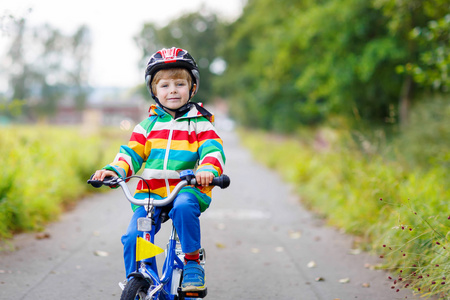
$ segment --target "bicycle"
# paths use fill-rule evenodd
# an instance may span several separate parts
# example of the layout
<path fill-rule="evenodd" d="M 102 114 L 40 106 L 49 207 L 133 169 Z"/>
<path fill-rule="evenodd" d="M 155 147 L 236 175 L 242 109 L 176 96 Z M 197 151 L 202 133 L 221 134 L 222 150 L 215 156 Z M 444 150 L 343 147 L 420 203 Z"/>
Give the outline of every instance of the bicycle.
<path fill-rule="evenodd" d="M 172 228 L 165 252 L 166 256 L 164 261 L 161 278 L 151 267 L 149 263 L 145 260 L 137 261 L 138 270 L 128 276 L 129 281 L 124 284 L 119 283 L 122 289 L 121 300 L 133 300 L 137 299 L 146 300 L 183 300 L 203 298 L 207 295 L 207 289 L 199 291 L 182 291 L 181 286 L 181 281 L 184 264 L 184 253 L 182 252 L 177 233 L 172 223 Z M 97 188 L 103 185 L 108 186 L 120 186 L 126 197 L 132 204 L 143 206 L 147 206 L 147 216 L 143 218 L 138 218 L 138 230 L 143 232 L 145 240 L 154 244 L 154 234 L 152 234 L 153 218 L 154 207 L 163 207 L 171 203 L 175 198 L 182 188 L 188 185 L 196 185 L 195 177 L 192 170 L 185 170 L 180 173 L 180 181 L 166 198 L 160 200 L 156 200 L 152 198 L 141 199 L 137 199 L 132 196 L 126 182 L 130 178 L 134 177 L 141 178 L 138 176 L 131 176 L 124 179 L 116 177 L 108 177 L 101 181 L 89 179 L 87 183 Z M 213 179 L 212 185 L 218 186 L 223 189 L 228 187 L 230 183 L 230 179 L 226 174 Z M 200 261 L 201 265 L 205 266 L 206 256 L 203 247 L 200 251 Z M 162 214 L 163 219 L 162 224 L 169 219 L 167 212 Z"/>

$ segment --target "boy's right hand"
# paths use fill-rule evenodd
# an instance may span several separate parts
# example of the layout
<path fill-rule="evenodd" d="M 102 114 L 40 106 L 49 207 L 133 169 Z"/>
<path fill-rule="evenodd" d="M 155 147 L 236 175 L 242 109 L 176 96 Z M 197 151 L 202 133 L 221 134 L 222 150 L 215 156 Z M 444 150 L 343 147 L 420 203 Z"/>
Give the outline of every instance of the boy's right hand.
<path fill-rule="evenodd" d="M 118 177 L 118 176 L 115 172 L 108 170 L 104 170 L 105 169 L 101 170 L 97 170 L 92 178 L 92 180 L 96 180 L 103 181 L 105 177 L 111 176 L 112 177 Z"/>

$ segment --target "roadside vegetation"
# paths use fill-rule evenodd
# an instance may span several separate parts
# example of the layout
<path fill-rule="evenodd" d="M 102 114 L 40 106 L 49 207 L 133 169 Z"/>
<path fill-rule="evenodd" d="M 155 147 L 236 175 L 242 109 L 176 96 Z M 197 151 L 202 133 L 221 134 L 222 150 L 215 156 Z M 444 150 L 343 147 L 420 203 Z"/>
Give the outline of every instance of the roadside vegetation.
<path fill-rule="evenodd" d="M 260 161 L 277 170 L 296 186 L 303 203 L 334 226 L 364 238 L 360 247 L 376 251 L 385 260 L 384 268 L 397 271 L 397 276 L 391 279 L 393 292 L 400 288 L 411 287 L 428 295 L 450 296 L 450 272 L 448 236 L 450 220 L 448 205 L 449 196 L 450 86 L 450 5 L 448 0 L 325 0 L 321 1 L 247 0 L 239 18 L 227 21 L 208 11 L 189 12 L 163 26 L 148 21 L 133 38 L 142 54 L 140 66 L 143 71 L 150 54 L 159 49 L 175 46 L 187 49 L 198 61 L 202 84 L 194 100 L 208 104 L 219 98 L 228 105 L 229 113 L 241 129 L 242 140 Z M 74 129 L 18 128 L 0 128 L 0 156 L 4 163 L 0 177 L 0 238 L 9 236 L 14 232 L 40 228 L 86 191 L 84 181 L 93 169 L 104 164 L 100 150 L 110 148 L 95 135 L 86 138 Z M 88 73 L 90 44 L 89 29 L 83 26 L 72 35 L 62 35 L 55 27 L 30 28 L 26 20 L 12 18 L 11 45 L 2 68 L 8 71 L 9 92 L 0 93 L 0 124 L 29 123 L 53 117 L 61 102 L 71 100 L 76 110 L 83 110 L 89 103 Z M 31 57 L 21 50 L 31 43 L 38 51 Z M 149 97 L 143 82 L 133 90 Z"/>
<path fill-rule="evenodd" d="M 393 293 L 399 289 L 413 287 L 416 292 L 448 298 L 450 294 L 450 273 L 448 237 L 450 223 L 448 205 L 449 196 L 450 110 L 450 3 L 442 0 L 414 0 L 408 1 L 380 0 L 358 1 L 354 0 L 294 1 L 261 0 L 248 2 L 241 17 L 229 27 L 229 37 L 223 51 L 228 66 L 217 86 L 230 100 L 230 113 L 244 129 L 242 140 L 260 161 L 277 170 L 296 186 L 303 203 L 333 225 L 349 233 L 364 237 L 360 247 L 373 250 L 384 259 L 384 267 L 397 275 L 391 279 Z"/>
<path fill-rule="evenodd" d="M 95 134 L 82 133 L 79 128 L 71 128 L 44 126 L 8 126 L 0 128 L 0 159 L 2 167 L 0 174 L 0 240 L 11 237 L 15 233 L 33 230 L 40 230 L 50 221 L 57 220 L 61 213 L 72 206 L 78 200 L 89 191 L 89 186 L 85 183 L 96 168 L 100 168 L 107 163 L 106 159 L 111 159 L 117 151 L 121 142 L 105 129 Z"/>
<path fill-rule="evenodd" d="M 393 292 L 404 287 L 414 288 L 418 293 L 447 295 L 449 289 L 450 247 L 448 236 L 450 229 L 450 213 L 447 206 L 450 196 L 449 181 L 450 154 L 449 150 L 450 127 L 446 121 L 450 115 L 450 101 L 435 100 L 427 105 L 417 106 L 413 112 L 409 129 L 389 139 L 383 129 L 370 130 L 349 128 L 341 122 L 328 126 L 320 126 L 314 129 L 302 130 L 292 135 L 281 135 L 258 130 L 241 130 L 242 143 L 249 148 L 257 159 L 280 173 L 286 181 L 292 183 L 301 198 L 301 202 L 332 225 L 363 238 L 358 247 L 377 253 L 384 261 L 383 268 L 391 271 L 398 276 L 391 279 Z"/>

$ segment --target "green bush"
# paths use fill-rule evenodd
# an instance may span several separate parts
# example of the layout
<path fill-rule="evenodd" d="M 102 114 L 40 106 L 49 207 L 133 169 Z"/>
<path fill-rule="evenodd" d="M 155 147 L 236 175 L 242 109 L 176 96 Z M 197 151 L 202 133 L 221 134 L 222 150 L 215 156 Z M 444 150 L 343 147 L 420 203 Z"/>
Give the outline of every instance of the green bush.
<path fill-rule="evenodd" d="M 449 104 L 433 102 L 428 107 L 418 106 L 411 119 L 411 128 L 388 140 L 380 133 L 376 139 L 367 137 L 377 135 L 342 129 L 312 129 L 309 133 L 288 137 L 277 136 L 261 131 L 246 131 L 243 135 L 242 141 L 253 153 L 257 159 L 280 172 L 286 180 L 294 183 L 303 202 L 307 207 L 327 219 L 328 223 L 344 230 L 349 233 L 364 237 L 360 246 L 366 250 L 372 249 L 384 257 L 385 267 L 398 271 L 398 277 L 391 280 L 396 288 L 413 287 L 430 295 L 441 294 L 448 295 L 449 289 L 444 278 L 450 277 L 450 265 L 449 258 L 450 244 L 447 238 L 450 228 L 448 202 L 450 198 L 448 162 L 448 134 L 450 127 L 445 125 L 448 119 Z"/>
<path fill-rule="evenodd" d="M 117 150 L 120 143 L 117 139 L 110 141 L 101 138 L 105 134 L 86 135 L 76 128 L 60 128 L 45 126 L 25 126 L 17 127 L 0 127 L 0 157 L 2 168 L 0 175 L 0 239 L 8 238 L 16 232 L 41 229 L 47 222 L 57 219 L 60 213 L 71 205 L 89 190 L 86 181 L 93 172 L 108 162 Z"/>

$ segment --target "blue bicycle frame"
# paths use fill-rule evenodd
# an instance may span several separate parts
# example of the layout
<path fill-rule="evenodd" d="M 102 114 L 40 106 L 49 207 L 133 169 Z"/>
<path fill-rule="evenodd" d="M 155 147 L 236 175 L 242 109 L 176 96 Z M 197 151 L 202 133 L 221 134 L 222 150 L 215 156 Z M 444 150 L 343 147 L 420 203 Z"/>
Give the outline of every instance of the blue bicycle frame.
<path fill-rule="evenodd" d="M 174 270 L 178 270 L 178 274 L 181 274 L 184 265 L 177 253 L 177 236 L 175 228 L 172 225 L 172 232 L 167 245 L 166 256 L 162 270 L 163 273 L 160 279 L 158 274 L 152 269 L 150 265 L 143 262 L 137 272 L 130 274 L 130 276 L 140 276 L 151 279 L 154 285 L 150 289 L 150 294 L 147 296 L 152 296 L 152 299 L 161 299 L 174 300 L 177 293 L 177 289 L 179 284 L 180 276 L 173 276 Z M 144 237 L 150 237 L 150 242 L 154 243 L 154 236 L 149 232 L 144 232 Z"/>
<path fill-rule="evenodd" d="M 207 289 L 199 291 L 182 291 L 179 286 L 184 265 L 183 261 L 184 255 L 179 244 L 177 232 L 172 224 L 172 230 L 166 250 L 166 256 L 162 270 L 162 274 L 161 279 L 158 275 L 156 264 L 150 262 L 156 262 L 155 258 L 140 261 L 136 272 L 131 273 L 129 277 L 141 278 L 150 282 L 151 285 L 146 292 L 145 299 L 152 299 L 177 300 L 181 299 L 190 300 L 206 297 L 207 293 Z M 150 198 L 146 199 L 137 199 L 132 196 L 124 179 L 120 179 L 116 177 L 109 177 L 102 181 L 88 179 L 88 183 L 97 188 L 103 185 L 112 186 L 120 186 L 126 197 L 132 204 L 143 206 L 147 206 L 150 214 L 143 218 L 138 218 L 138 230 L 143 232 L 144 239 L 154 244 L 154 233 L 152 221 L 152 213 L 154 207 L 163 207 L 171 202 L 184 186 L 196 184 L 194 173 L 191 170 L 181 171 L 180 178 L 182 179 L 165 199 L 158 200 L 158 203 L 154 203 L 154 199 Z M 212 185 L 216 185 L 225 188 L 229 186 L 230 180 L 228 176 L 222 175 L 213 179 Z M 205 256 L 204 250 L 200 248 L 200 258 L 201 264 L 204 264 Z M 144 290 L 138 290 L 140 298 L 144 296 Z M 124 284 L 120 285 L 124 290 Z M 130 285 L 136 288 L 137 286 Z"/>

